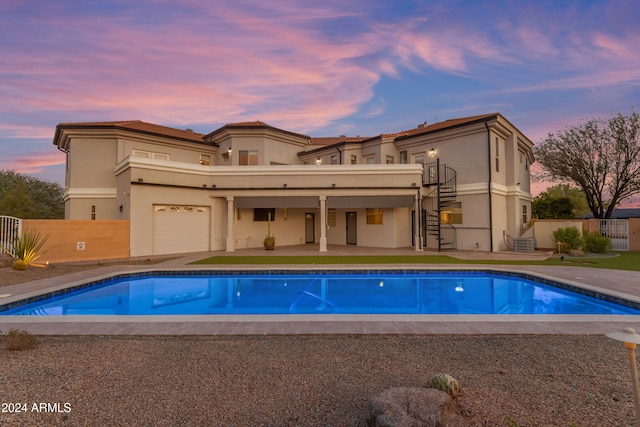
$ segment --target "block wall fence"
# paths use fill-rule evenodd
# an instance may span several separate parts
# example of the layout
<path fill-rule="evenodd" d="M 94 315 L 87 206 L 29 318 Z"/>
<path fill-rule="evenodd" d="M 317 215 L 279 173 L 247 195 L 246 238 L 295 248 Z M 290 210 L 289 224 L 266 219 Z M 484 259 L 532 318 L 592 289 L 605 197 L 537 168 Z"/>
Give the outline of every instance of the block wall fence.
<path fill-rule="evenodd" d="M 124 258 L 129 258 L 130 252 L 130 228 L 128 220 L 41 220 L 25 219 L 23 223 L 23 231 L 34 230 L 44 236 L 49 235 L 47 242 L 40 252 L 42 256 L 35 262 L 40 263 L 48 262 L 53 263 L 60 262 L 91 261 Z"/>

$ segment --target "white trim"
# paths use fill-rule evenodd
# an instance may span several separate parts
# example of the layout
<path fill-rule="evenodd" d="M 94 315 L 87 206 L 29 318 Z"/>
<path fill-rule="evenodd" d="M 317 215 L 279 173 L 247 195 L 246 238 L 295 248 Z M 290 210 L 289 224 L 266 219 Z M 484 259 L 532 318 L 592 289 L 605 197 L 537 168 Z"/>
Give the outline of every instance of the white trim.
<path fill-rule="evenodd" d="M 115 199 L 117 196 L 117 188 L 71 188 L 65 191 L 64 200 L 75 199 Z"/>
<path fill-rule="evenodd" d="M 423 168 L 421 164 L 384 164 L 332 165 L 280 165 L 258 166 L 205 166 L 190 163 L 171 161 L 159 161 L 152 159 L 128 157 L 115 166 L 115 174 L 118 175 L 132 167 L 149 170 L 179 173 L 189 173 L 194 175 L 211 176 L 257 176 L 262 177 L 272 175 L 302 175 L 308 176 L 329 175 L 367 175 L 371 174 L 397 176 L 404 174 L 419 174 L 421 178 Z"/>

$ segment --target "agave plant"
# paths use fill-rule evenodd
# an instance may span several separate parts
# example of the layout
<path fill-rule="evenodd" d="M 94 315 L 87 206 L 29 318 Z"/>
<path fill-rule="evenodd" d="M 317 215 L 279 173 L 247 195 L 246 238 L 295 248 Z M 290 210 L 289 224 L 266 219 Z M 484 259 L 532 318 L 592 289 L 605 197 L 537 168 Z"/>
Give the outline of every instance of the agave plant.
<path fill-rule="evenodd" d="M 43 236 L 39 231 L 24 230 L 21 237 L 17 237 L 13 245 L 13 252 L 4 247 L 1 248 L 11 256 L 20 260 L 27 265 L 33 265 L 36 260 L 41 256 L 40 251 L 46 243 L 50 236 L 48 235 Z"/>

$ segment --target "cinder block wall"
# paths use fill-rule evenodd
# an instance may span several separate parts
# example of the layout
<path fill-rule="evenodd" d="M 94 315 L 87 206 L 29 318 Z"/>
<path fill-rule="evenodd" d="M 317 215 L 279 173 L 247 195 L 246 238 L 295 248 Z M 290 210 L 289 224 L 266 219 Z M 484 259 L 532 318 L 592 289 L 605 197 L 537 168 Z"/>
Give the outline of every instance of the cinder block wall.
<path fill-rule="evenodd" d="M 128 258 L 130 253 L 129 249 L 130 227 L 129 221 L 123 220 L 38 220 L 24 219 L 23 224 L 23 230 L 36 230 L 42 235 L 49 235 L 48 241 L 41 252 L 41 257 L 35 262 L 45 263 L 100 260 L 122 258 Z"/>

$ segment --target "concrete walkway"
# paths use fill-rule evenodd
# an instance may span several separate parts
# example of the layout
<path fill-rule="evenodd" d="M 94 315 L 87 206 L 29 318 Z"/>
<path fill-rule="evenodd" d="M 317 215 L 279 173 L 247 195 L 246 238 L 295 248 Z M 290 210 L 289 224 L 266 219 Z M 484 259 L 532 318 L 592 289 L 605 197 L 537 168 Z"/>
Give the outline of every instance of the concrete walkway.
<path fill-rule="evenodd" d="M 223 335 L 286 334 L 415 334 L 420 335 L 453 334 L 601 334 L 630 327 L 640 330 L 640 316 L 618 315 L 426 315 L 179 315 L 171 316 L 0 316 L 0 330 L 19 329 L 42 335 Z M 325 256 L 338 255 L 382 255 L 411 256 L 424 254 L 439 255 L 432 252 L 417 252 L 410 248 L 394 249 L 330 246 L 328 252 L 320 254 L 314 244 L 276 249 L 272 252 L 256 249 L 239 250 L 231 253 L 215 252 L 186 254 L 151 266 L 113 265 L 72 274 L 0 288 L 0 294 L 11 296 L 0 297 L 1 304 L 125 272 L 163 270 L 250 270 L 283 269 L 306 270 L 308 265 L 215 265 L 193 266 L 188 263 L 212 256 L 227 257 L 251 255 L 270 256 L 301 255 Z M 446 269 L 473 269 L 523 272 L 589 289 L 640 303 L 640 272 L 598 269 L 575 266 L 521 266 L 458 264 L 394 264 L 383 265 L 314 265 L 313 269 L 416 269 L 423 270 Z M 499 253 L 449 251 L 441 254 L 469 260 L 478 259 L 506 260 L 521 259 L 545 259 L 549 254 L 542 252 L 527 254 L 507 252 Z"/>

